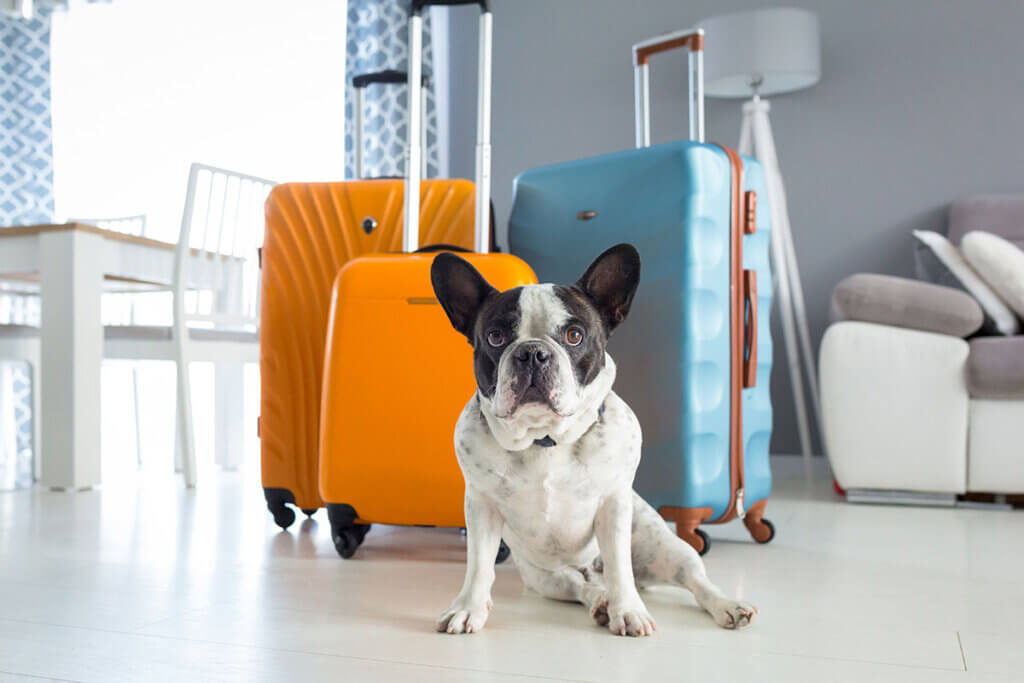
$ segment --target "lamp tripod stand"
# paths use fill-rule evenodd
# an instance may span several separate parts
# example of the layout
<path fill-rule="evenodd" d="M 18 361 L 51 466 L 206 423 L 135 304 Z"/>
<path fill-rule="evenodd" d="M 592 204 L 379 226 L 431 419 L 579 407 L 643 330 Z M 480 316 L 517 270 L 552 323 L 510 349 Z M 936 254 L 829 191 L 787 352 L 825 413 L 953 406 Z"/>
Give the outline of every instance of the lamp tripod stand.
<path fill-rule="evenodd" d="M 770 104 L 758 97 L 755 84 L 755 93 L 752 99 L 744 104 L 738 151 L 759 161 L 763 167 L 771 214 L 771 256 L 774 285 L 780 312 L 790 377 L 794 398 L 800 443 L 805 465 L 809 465 L 813 449 L 801 368 L 801 356 L 819 435 L 823 433 L 821 419 L 816 366 L 807 323 L 806 309 L 790 224 L 785 192 L 768 115 Z"/>

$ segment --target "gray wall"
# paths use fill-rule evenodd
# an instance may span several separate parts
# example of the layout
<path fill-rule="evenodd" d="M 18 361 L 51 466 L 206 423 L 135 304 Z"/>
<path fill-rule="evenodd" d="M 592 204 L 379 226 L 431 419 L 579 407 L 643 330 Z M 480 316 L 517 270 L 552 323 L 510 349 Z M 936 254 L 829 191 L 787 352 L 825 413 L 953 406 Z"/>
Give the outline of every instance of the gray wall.
<path fill-rule="evenodd" d="M 828 302 L 832 287 L 847 274 L 866 271 L 912 275 L 912 228 L 943 229 L 948 201 L 975 192 L 1022 192 L 1019 168 L 1024 156 L 1020 124 L 1024 119 L 1024 53 L 1024 3 L 1004 0 L 906 0 L 899 2 L 832 0 L 791 2 L 818 11 L 822 26 L 823 78 L 815 88 L 773 98 L 771 116 L 788 195 L 794 237 L 805 288 L 812 336 L 816 347 L 827 322 Z M 500 241 L 504 243 L 514 175 L 532 167 L 631 147 L 633 119 L 631 44 L 640 39 L 693 24 L 711 14 L 773 5 L 749 0 L 491 0 L 495 18 L 493 125 L 494 191 Z M 452 174 L 472 178 L 474 133 L 476 12 L 467 6 L 452 11 Z M 685 57 L 682 53 L 652 59 L 653 143 L 685 137 Z M 789 382 L 779 342 L 772 379 L 776 422 L 773 453 L 799 452 Z M 707 100 L 707 139 L 735 145 L 740 119 L 739 100 Z"/>

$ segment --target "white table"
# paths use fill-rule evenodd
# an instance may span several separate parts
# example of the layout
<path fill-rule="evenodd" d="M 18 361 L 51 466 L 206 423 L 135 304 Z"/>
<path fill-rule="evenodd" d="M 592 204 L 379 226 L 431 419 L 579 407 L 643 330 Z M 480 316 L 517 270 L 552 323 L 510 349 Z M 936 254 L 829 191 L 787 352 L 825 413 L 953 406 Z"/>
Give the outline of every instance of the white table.
<path fill-rule="evenodd" d="M 101 300 L 105 280 L 170 286 L 174 274 L 175 244 L 104 230 L 93 226 L 71 223 L 60 225 L 40 225 L 0 229 L 0 277 L 38 278 L 41 301 L 41 373 L 39 385 L 42 415 L 41 482 L 52 488 L 76 490 L 97 485 L 100 481 L 100 369 L 103 358 L 104 332 L 101 316 Z"/>

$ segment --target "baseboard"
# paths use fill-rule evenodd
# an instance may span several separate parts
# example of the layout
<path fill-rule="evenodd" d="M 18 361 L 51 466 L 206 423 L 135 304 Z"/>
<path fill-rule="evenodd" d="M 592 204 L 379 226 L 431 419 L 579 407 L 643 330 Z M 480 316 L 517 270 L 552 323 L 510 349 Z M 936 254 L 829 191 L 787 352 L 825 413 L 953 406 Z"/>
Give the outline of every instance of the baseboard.
<path fill-rule="evenodd" d="M 865 504 L 876 504 L 899 505 L 935 507 L 954 507 L 957 503 L 957 495 L 952 493 L 942 493 L 907 491 L 864 489 L 851 488 L 846 490 L 847 502 Z"/>

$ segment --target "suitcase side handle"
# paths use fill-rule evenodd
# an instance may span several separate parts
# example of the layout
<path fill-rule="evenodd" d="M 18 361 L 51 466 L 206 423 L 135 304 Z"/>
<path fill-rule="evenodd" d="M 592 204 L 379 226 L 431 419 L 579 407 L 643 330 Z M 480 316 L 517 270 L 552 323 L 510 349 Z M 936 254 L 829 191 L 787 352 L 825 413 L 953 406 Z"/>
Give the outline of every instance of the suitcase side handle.
<path fill-rule="evenodd" d="M 430 4 L 471 4 L 467 1 L 447 0 L 420 0 L 413 3 L 413 11 L 409 20 L 408 114 L 407 125 L 408 136 L 404 201 L 404 218 L 402 247 L 404 252 L 414 252 L 419 246 L 419 215 L 422 145 L 421 138 L 423 131 L 413 123 L 420 120 L 423 103 L 420 83 L 422 68 L 422 18 L 419 9 Z M 490 240 L 491 162 L 492 14 L 485 1 L 471 3 L 480 5 L 478 59 L 477 116 L 475 171 L 475 189 L 474 252 L 487 253 Z"/>
<path fill-rule="evenodd" d="M 745 315 L 744 353 L 743 366 L 743 388 L 751 388 L 756 386 L 757 374 L 758 320 L 757 272 L 753 270 L 743 270 L 743 284 Z"/>
<path fill-rule="evenodd" d="M 654 37 L 638 43 L 632 46 L 635 80 L 635 139 L 637 148 L 650 146 L 650 115 L 649 60 L 651 55 L 679 48 L 685 47 L 689 50 L 688 66 L 689 139 L 704 142 L 704 82 L 703 67 L 704 33 L 703 29 L 697 28 L 678 31 Z"/>

